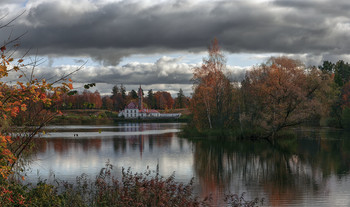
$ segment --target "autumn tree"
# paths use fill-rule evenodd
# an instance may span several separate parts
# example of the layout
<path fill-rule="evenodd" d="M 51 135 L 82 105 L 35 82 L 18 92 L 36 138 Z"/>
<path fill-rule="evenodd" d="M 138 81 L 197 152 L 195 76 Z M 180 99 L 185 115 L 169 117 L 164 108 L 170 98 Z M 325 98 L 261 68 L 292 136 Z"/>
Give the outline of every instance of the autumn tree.
<path fill-rule="evenodd" d="M 217 41 L 215 38 L 209 47 L 208 52 L 209 53 L 208 58 L 204 59 L 202 65 L 193 69 L 193 78 L 194 86 L 193 84 L 194 91 L 191 104 L 191 110 L 193 114 L 193 119 L 194 123 L 198 129 L 209 128 L 219 128 L 231 126 L 231 115 L 234 108 L 232 98 L 232 92 L 233 88 L 229 80 L 226 75 L 226 61 L 224 56 L 221 51 Z"/>
<path fill-rule="evenodd" d="M 113 110 L 117 110 L 118 111 L 124 109 L 127 103 L 127 98 L 126 91 L 125 87 L 121 84 L 119 88 L 116 84 L 113 88 L 112 91 L 112 96 L 110 98 L 112 99 L 113 103 Z"/>
<path fill-rule="evenodd" d="M 329 75 L 322 72 L 316 68 L 306 68 L 300 61 L 284 57 L 273 57 L 266 63 L 253 68 L 247 72 L 245 79 L 241 82 L 244 101 L 244 114 L 246 127 L 260 130 L 260 134 L 255 136 L 267 138 L 274 138 L 275 133 L 284 128 L 297 125 L 308 120 L 315 115 L 327 110 L 325 107 L 327 104 L 326 96 L 329 92 L 330 88 L 331 79 Z"/>
<path fill-rule="evenodd" d="M 169 109 L 173 108 L 174 102 L 174 101 L 170 93 L 168 92 L 162 91 L 158 91 L 154 94 L 155 102 L 155 109 Z"/>
<path fill-rule="evenodd" d="M 104 96 L 102 99 L 102 108 L 108 110 L 113 110 L 113 100 L 108 96 Z"/>
<path fill-rule="evenodd" d="M 48 123 L 54 116 L 58 114 L 56 103 L 60 102 L 62 95 L 70 91 L 73 87 L 71 81 L 65 81 L 67 77 L 62 77 L 51 83 L 48 82 L 44 79 L 37 79 L 34 74 L 36 62 L 29 64 L 25 64 L 22 58 L 16 60 L 11 56 L 14 54 L 12 50 L 7 51 L 8 44 L 6 43 L 1 47 L 0 76 L 0 151 L 0 178 L 7 178 L 16 162 L 30 145 L 34 137 L 46 123 Z M 6 79 L 10 73 L 15 73 L 19 79 L 23 77 L 28 81 L 26 83 L 18 81 L 13 85 L 8 85 Z M 31 66 L 29 73 L 25 71 L 28 66 Z"/>

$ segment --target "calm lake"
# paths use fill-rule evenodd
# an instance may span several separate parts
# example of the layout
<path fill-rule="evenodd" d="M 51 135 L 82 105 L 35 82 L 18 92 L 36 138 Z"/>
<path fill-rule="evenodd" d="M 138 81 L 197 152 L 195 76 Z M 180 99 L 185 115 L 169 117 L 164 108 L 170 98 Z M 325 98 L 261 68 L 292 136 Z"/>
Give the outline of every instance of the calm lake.
<path fill-rule="evenodd" d="M 114 167 L 115 176 L 120 176 L 122 168 L 130 168 L 134 172 L 145 172 L 148 165 L 150 169 L 156 170 L 158 164 L 160 174 L 166 177 L 175 173 L 176 181 L 188 183 L 193 177 L 195 192 L 200 196 L 211 195 L 218 204 L 225 192 L 239 193 L 246 192 L 246 199 L 256 198 L 265 198 L 265 206 L 350 206 L 350 135 L 342 131 L 326 129 L 317 130 L 309 129 L 295 129 L 298 138 L 285 141 L 277 148 L 272 148 L 267 142 L 217 142 L 201 140 L 191 141 L 178 137 L 178 133 L 183 125 L 179 123 L 122 123 L 111 126 L 96 126 L 89 125 L 75 126 L 50 126 L 45 128 L 46 134 L 37 139 L 38 146 L 37 153 L 33 156 L 27 172 L 27 182 L 35 182 L 39 179 L 51 181 L 55 179 L 75 182 L 76 177 L 84 173 L 93 179 L 105 165 L 108 160 Z"/>

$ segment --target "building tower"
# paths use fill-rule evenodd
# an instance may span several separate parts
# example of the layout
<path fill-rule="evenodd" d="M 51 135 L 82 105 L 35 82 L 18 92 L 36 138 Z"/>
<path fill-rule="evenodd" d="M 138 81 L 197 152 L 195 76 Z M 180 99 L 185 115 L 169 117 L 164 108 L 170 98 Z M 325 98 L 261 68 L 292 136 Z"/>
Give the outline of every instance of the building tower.
<path fill-rule="evenodd" d="M 138 109 L 141 110 L 143 109 L 143 105 L 142 107 L 143 103 L 143 98 L 141 84 L 140 87 L 138 91 L 138 99 L 139 97 Z"/>

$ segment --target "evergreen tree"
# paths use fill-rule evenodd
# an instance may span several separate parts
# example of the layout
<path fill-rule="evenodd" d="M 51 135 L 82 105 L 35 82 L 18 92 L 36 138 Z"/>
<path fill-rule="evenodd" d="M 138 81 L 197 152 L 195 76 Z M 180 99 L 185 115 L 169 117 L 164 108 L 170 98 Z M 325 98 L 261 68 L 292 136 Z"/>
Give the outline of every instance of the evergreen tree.
<path fill-rule="evenodd" d="M 120 87 L 121 94 L 123 99 L 125 100 L 127 95 L 126 94 L 126 90 L 124 86 L 123 85 L 122 83 Z"/>
<path fill-rule="evenodd" d="M 119 89 L 117 85 L 115 85 L 112 90 L 112 97 L 116 97 L 119 92 Z"/>
<path fill-rule="evenodd" d="M 130 93 L 131 98 L 134 99 L 138 99 L 138 95 L 136 91 L 133 89 L 132 89 Z"/>
<path fill-rule="evenodd" d="M 147 98 L 147 102 L 149 103 L 147 103 L 150 108 L 154 109 L 156 104 L 156 101 L 154 96 L 153 91 L 151 88 L 148 92 Z"/>
<path fill-rule="evenodd" d="M 177 103 L 176 101 L 177 108 L 184 108 L 185 106 L 185 102 L 186 98 L 183 93 L 183 91 L 180 87 L 179 93 L 177 93 Z"/>

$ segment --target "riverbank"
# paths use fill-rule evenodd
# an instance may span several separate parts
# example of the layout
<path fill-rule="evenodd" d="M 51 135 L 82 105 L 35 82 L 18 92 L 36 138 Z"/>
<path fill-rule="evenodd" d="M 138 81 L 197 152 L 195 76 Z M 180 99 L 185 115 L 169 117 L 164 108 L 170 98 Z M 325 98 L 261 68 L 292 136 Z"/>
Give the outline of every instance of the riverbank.
<path fill-rule="evenodd" d="M 179 109 L 163 110 L 159 112 L 164 113 L 180 113 L 182 114 L 180 118 L 163 118 L 141 119 L 127 119 L 118 117 L 118 112 L 106 110 L 88 109 L 82 110 L 63 110 L 61 115 L 54 118 L 50 123 L 51 124 L 94 124 L 98 125 L 107 124 L 111 124 L 119 122 L 133 122 L 137 123 L 144 122 L 154 122 L 158 123 L 167 122 L 180 122 L 185 123 L 190 121 L 191 119 L 188 109 Z"/>

